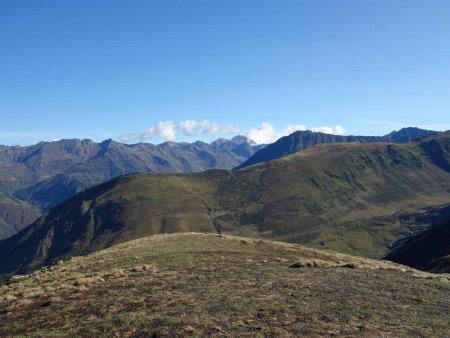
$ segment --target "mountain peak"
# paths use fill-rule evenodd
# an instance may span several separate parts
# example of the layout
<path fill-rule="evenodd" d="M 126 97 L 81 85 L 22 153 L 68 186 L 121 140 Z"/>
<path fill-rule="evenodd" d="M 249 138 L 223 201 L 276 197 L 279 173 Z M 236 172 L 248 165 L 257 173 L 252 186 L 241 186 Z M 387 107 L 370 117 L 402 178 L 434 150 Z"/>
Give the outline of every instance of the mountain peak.
<path fill-rule="evenodd" d="M 238 135 L 230 139 L 220 138 L 216 139 L 215 141 L 211 142 L 211 145 L 220 146 L 226 144 L 232 144 L 237 145 L 246 144 L 250 144 L 255 143 L 246 137 L 242 135 Z"/>
<path fill-rule="evenodd" d="M 397 131 L 394 131 L 384 136 L 388 140 L 393 142 L 400 143 L 417 140 L 418 139 L 429 136 L 438 134 L 439 132 L 435 131 L 422 129 L 415 127 L 404 127 Z"/>
<path fill-rule="evenodd" d="M 105 140 L 100 143 L 100 146 L 103 148 L 109 148 L 114 147 L 118 145 L 121 145 L 122 143 L 117 142 L 110 138 L 106 140 Z"/>
<path fill-rule="evenodd" d="M 241 144 L 246 143 L 250 143 L 254 141 L 250 141 L 246 136 L 240 135 L 238 135 L 234 137 L 230 140 L 234 142 L 234 143 Z"/>
<path fill-rule="evenodd" d="M 222 145 L 227 142 L 229 142 L 229 140 L 224 138 L 219 138 L 215 140 L 210 143 L 210 144 L 214 146 L 218 146 Z"/>

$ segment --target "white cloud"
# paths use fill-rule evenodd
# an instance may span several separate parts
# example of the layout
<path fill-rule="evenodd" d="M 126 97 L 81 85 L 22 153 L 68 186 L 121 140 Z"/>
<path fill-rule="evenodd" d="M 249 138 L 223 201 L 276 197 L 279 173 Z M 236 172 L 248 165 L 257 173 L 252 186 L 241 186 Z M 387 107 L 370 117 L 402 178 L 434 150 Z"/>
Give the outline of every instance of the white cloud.
<path fill-rule="evenodd" d="M 276 131 L 273 125 L 267 122 L 263 122 L 258 128 L 249 129 L 246 134 L 247 138 L 251 139 L 257 144 L 265 144 L 274 142 L 280 138 L 288 135 L 296 131 L 302 130 L 302 131 L 306 130 L 306 125 L 295 125 L 291 124 L 287 126 L 281 131 Z"/>
<path fill-rule="evenodd" d="M 311 131 L 316 132 L 320 132 L 328 134 L 338 135 L 342 135 L 346 133 L 346 131 L 341 125 L 337 125 L 333 127 L 326 126 L 318 127 L 311 128 Z"/>
<path fill-rule="evenodd" d="M 246 135 L 249 139 L 253 140 L 256 144 L 260 144 L 269 143 L 277 137 L 276 135 L 277 133 L 274 128 L 270 123 L 264 122 L 258 128 L 250 129 L 248 131 Z"/>
<path fill-rule="evenodd" d="M 172 121 L 163 121 L 147 129 L 141 133 L 131 133 L 122 135 L 118 138 L 123 142 L 128 143 L 139 141 L 143 142 L 156 139 L 167 141 L 175 141 L 178 133 L 180 133 L 185 136 L 210 135 L 217 135 L 236 134 L 240 132 L 239 128 L 230 124 L 223 124 L 205 119 L 204 121 L 188 120 L 182 121 L 176 124 Z"/>
<path fill-rule="evenodd" d="M 184 135 L 188 136 L 192 136 L 197 135 L 201 127 L 200 128 L 199 122 L 198 122 L 194 120 L 187 120 L 180 122 L 180 127 Z"/>
<path fill-rule="evenodd" d="M 265 144 L 274 142 L 280 138 L 288 135 L 296 131 L 304 131 L 308 129 L 307 126 L 299 124 L 295 125 L 291 124 L 286 126 L 282 131 L 278 131 L 274 128 L 272 124 L 264 122 L 257 128 L 249 129 L 246 134 L 247 137 L 252 140 L 257 144 Z M 346 131 L 341 125 L 337 125 L 333 127 L 325 126 L 319 127 L 315 127 L 311 128 L 311 131 L 337 135 L 342 135 L 346 133 Z"/>
<path fill-rule="evenodd" d="M 139 141 L 144 142 L 153 139 L 162 139 L 166 141 L 172 141 L 176 140 L 176 134 L 177 132 L 173 121 L 162 121 L 157 124 L 147 129 L 141 133 L 133 133 L 121 135 L 119 138 L 122 142 L 126 142 L 127 143 Z"/>
<path fill-rule="evenodd" d="M 205 119 L 201 121 L 191 120 L 185 120 L 176 124 L 172 121 L 163 121 L 147 129 L 141 133 L 130 133 L 119 136 L 120 141 L 127 143 L 138 142 L 143 142 L 153 140 L 175 141 L 178 134 L 189 137 L 193 137 L 201 135 L 212 136 L 235 134 L 241 133 L 257 144 L 266 144 L 274 142 L 280 138 L 288 135 L 296 131 L 304 131 L 308 129 L 307 126 L 300 124 L 290 124 L 281 130 L 276 130 L 272 124 L 264 122 L 256 128 L 252 128 L 246 131 L 242 131 L 237 127 L 231 124 L 223 124 Z M 340 135 L 345 134 L 345 130 L 340 124 L 333 127 L 324 126 L 311 128 L 312 131 Z"/>
<path fill-rule="evenodd" d="M 217 122 L 206 120 L 201 121 L 189 120 L 181 121 L 178 126 L 180 131 L 186 136 L 195 136 L 199 134 L 210 135 L 216 134 L 219 135 L 223 135 L 241 132 L 239 128 L 230 124 L 226 125 Z"/>
<path fill-rule="evenodd" d="M 303 131 L 307 130 L 307 127 L 304 125 L 294 125 L 290 124 L 284 129 L 283 134 L 288 135 L 296 131 Z"/>

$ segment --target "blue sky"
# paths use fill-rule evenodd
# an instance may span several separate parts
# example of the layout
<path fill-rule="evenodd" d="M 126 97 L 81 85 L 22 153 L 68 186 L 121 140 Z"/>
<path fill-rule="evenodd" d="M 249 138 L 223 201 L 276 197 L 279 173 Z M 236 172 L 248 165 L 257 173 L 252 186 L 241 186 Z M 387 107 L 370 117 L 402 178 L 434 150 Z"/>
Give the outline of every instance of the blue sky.
<path fill-rule="evenodd" d="M 296 129 L 306 128 L 337 133 L 379 135 L 404 126 L 415 126 L 443 130 L 450 129 L 450 1 L 380 0 L 293 0 L 204 0 L 119 1 L 113 0 L 38 0 L 0 0 L 0 144 L 29 144 L 42 140 L 69 138 L 115 139 L 130 142 L 143 141 L 157 143 L 169 139 L 178 141 L 211 140 L 221 136 L 229 137 L 239 133 L 252 136 L 259 142 L 272 139 Z"/>

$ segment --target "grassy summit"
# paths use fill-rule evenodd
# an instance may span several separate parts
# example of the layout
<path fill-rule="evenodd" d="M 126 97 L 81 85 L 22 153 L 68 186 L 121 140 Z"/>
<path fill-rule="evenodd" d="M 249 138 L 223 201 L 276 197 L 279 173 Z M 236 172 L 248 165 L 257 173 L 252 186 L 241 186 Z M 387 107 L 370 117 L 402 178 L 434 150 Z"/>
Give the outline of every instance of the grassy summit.
<path fill-rule="evenodd" d="M 100 336 L 138 337 L 151 336 L 276 336 L 297 337 L 303 335 L 328 336 L 390 336 L 401 337 L 424 336 L 448 336 L 450 332 L 449 275 L 432 275 L 391 263 L 356 257 L 284 243 L 202 234 L 190 233 L 153 236 L 123 243 L 85 257 L 75 257 L 59 265 L 55 265 L 0 286 L 0 336 L 5 337 L 15 335 L 57 337 Z"/>

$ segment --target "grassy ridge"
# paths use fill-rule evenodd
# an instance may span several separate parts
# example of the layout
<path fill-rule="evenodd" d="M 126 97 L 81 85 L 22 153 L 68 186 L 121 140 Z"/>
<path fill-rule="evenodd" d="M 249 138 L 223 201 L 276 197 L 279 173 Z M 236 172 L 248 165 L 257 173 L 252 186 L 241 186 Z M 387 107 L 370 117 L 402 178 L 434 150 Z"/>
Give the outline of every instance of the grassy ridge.
<path fill-rule="evenodd" d="M 395 264 L 282 243 L 193 233 L 154 236 L 124 243 L 85 257 L 78 257 L 0 286 L 0 336 L 84 337 L 89 336 L 110 336 L 131 337 L 154 336 L 172 337 L 181 336 L 274 336 L 295 337 L 308 335 L 319 336 L 390 336 L 401 337 L 424 336 L 446 336 L 449 332 L 449 276 L 427 274 Z"/>

